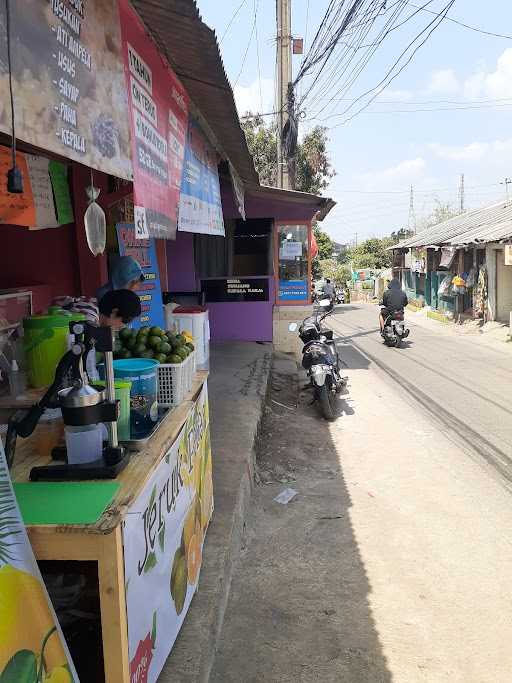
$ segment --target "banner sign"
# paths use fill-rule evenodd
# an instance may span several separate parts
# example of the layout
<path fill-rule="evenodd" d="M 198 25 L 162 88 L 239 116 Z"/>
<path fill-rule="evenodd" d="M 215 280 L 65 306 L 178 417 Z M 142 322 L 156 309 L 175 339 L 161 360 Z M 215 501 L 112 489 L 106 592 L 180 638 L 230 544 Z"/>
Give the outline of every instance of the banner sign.
<path fill-rule="evenodd" d="M 286 280 L 280 279 L 279 284 L 279 288 L 278 299 L 282 301 L 302 301 L 308 299 L 308 288 L 306 280 Z"/>
<path fill-rule="evenodd" d="M 131 683 L 151 683 L 156 682 L 180 630 L 198 585 L 204 539 L 213 510 L 212 460 L 210 441 L 207 388 L 205 384 L 176 441 L 171 447 L 150 479 L 145 489 L 129 509 L 123 529 L 125 577 Z"/>
<path fill-rule="evenodd" d="M 132 179 L 130 136 L 126 112 L 126 94 L 121 47 L 120 25 L 117 2 L 110 0 L 76 0 L 65 2 L 61 0 L 17 0 L 10 3 L 13 86 L 15 97 L 17 137 L 39 148 L 48 150 L 104 172 L 126 179 Z M 0 131 L 10 134 L 10 111 L 8 81 L 5 1 L 0 6 L 0 25 L 3 38 L 0 42 Z"/>
<path fill-rule="evenodd" d="M 180 231 L 212 235 L 225 236 L 216 153 L 205 138 L 196 122 L 191 120 L 189 124 L 185 152 L 185 162 L 181 187 L 178 228 Z"/>
<path fill-rule="evenodd" d="M 161 56 L 135 12 L 131 8 L 127 0 L 120 0 L 121 25 L 126 82 L 129 104 L 129 116 L 132 134 L 132 152 L 134 163 L 134 202 L 138 218 L 137 236 L 143 238 L 149 236 L 160 238 L 175 239 L 176 235 L 179 199 L 185 150 L 185 143 L 188 121 L 188 97 L 185 90 Z"/>
<path fill-rule="evenodd" d="M 58 681 L 62 683 L 80 683 L 75 670 L 56 616 L 37 565 L 12 487 L 2 443 L 0 438 L 0 557 L 0 680 L 21 683 L 30 683 L 38 681 Z"/>
<path fill-rule="evenodd" d="M 165 324 L 159 271 L 154 238 L 140 239 L 135 236 L 135 228 L 133 224 L 118 224 L 116 227 L 120 256 L 128 255 L 133 257 L 139 264 L 143 271 L 145 279 L 135 291 L 141 300 L 142 312 L 139 318 L 131 323 L 130 327 L 137 329 L 143 326 L 156 326 L 164 328 Z"/>

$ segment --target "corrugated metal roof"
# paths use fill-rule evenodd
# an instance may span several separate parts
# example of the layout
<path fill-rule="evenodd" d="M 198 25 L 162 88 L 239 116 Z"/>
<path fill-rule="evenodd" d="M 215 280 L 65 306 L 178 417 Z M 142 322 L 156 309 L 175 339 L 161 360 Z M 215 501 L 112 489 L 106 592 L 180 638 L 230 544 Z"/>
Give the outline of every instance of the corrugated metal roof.
<path fill-rule="evenodd" d="M 512 203 L 501 202 L 491 206 L 472 210 L 430 227 L 412 237 L 398 243 L 394 248 L 404 248 L 447 245 L 460 246 L 481 242 L 493 242 L 512 236 Z"/>
<path fill-rule="evenodd" d="M 232 90 L 225 72 L 215 33 L 202 22 L 195 0 L 131 0 L 134 7 L 163 54 L 187 90 L 191 99 L 204 118 L 222 149 L 244 182 L 259 184 L 259 180 L 240 125 Z"/>
<path fill-rule="evenodd" d="M 305 192 L 294 190 L 287 190 L 264 185 L 259 186 L 253 186 L 248 188 L 248 192 L 267 197 L 285 201 L 292 201 L 314 207 L 318 207 L 318 213 L 315 215 L 317 220 L 322 221 L 337 203 L 331 198 Z"/>

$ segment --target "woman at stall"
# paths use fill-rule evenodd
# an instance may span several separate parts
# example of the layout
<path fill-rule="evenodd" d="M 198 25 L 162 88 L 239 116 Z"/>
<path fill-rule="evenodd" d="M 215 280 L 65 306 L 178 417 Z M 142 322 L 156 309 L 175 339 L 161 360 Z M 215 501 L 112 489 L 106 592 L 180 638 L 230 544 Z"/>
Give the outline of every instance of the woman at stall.
<path fill-rule="evenodd" d="M 111 269 L 111 275 L 109 281 L 98 290 L 97 295 L 98 303 L 107 292 L 115 290 L 133 290 L 137 288 L 144 279 L 144 275 L 140 265 L 132 256 L 121 256 L 116 261 Z"/>

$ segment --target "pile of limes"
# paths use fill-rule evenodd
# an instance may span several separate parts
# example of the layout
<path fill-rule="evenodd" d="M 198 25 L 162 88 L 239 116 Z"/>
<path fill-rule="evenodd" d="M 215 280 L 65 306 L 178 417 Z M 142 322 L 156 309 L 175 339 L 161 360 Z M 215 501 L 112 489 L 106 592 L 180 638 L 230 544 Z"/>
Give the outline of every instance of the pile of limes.
<path fill-rule="evenodd" d="M 150 358 L 156 360 L 160 363 L 167 363 L 178 364 L 183 362 L 194 349 L 194 345 L 183 335 L 165 331 L 158 327 L 149 327 L 145 326 L 136 331 L 128 327 L 120 330 L 115 344 L 114 353 L 114 359 L 141 358 Z"/>

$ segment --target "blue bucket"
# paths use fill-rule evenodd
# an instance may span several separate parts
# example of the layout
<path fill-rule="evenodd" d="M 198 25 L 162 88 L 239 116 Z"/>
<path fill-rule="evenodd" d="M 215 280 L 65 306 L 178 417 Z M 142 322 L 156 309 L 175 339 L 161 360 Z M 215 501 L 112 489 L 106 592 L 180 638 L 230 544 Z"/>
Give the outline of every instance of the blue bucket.
<path fill-rule="evenodd" d="M 130 402 L 131 437 L 136 439 L 146 436 L 153 428 L 158 419 L 158 407 L 157 398 L 158 392 L 157 375 L 159 362 L 151 359 L 120 359 L 113 362 L 115 379 L 131 381 Z"/>

